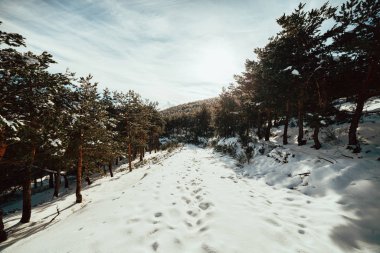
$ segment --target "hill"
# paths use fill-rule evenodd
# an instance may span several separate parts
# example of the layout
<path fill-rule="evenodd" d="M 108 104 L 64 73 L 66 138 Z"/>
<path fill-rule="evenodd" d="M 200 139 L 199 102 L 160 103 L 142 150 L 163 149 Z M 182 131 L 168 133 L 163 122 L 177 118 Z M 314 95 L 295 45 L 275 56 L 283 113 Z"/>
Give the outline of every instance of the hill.
<path fill-rule="evenodd" d="M 205 99 L 182 104 L 165 109 L 159 112 L 165 117 L 167 117 L 172 115 L 185 114 L 192 114 L 201 110 L 202 106 L 205 105 L 209 110 L 214 111 L 217 105 L 219 99 L 218 97 L 214 97 L 214 98 Z"/>

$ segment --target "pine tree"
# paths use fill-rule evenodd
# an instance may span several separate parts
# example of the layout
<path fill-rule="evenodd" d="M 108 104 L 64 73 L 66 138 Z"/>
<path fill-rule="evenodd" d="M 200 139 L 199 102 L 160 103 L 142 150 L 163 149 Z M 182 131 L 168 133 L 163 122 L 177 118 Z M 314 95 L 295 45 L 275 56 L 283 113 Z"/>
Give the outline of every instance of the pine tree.
<path fill-rule="evenodd" d="M 368 98 L 380 94 L 380 89 L 377 81 L 380 75 L 380 3 L 376 0 L 365 0 L 361 1 L 355 0 L 350 0 L 343 4 L 338 12 L 334 17 L 337 23 L 336 32 L 334 39 L 334 45 L 336 52 L 344 57 L 349 61 L 352 61 L 355 68 L 347 69 L 347 72 L 354 70 L 361 80 L 358 84 L 354 84 L 354 90 L 356 98 L 356 108 L 352 118 L 349 130 L 349 137 L 348 144 L 356 147 L 354 151 L 359 153 L 360 149 L 356 133 L 365 102 Z"/>

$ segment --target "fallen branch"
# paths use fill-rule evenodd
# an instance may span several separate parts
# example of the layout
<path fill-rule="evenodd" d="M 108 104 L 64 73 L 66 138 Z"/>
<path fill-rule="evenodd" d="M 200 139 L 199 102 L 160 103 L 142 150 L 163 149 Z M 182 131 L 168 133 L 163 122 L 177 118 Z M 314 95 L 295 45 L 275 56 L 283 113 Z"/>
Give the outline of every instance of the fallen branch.
<path fill-rule="evenodd" d="M 342 154 L 342 156 L 349 158 L 354 159 L 353 157 Z"/>
<path fill-rule="evenodd" d="M 322 157 L 317 156 L 319 157 L 318 158 L 326 161 L 332 163 L 330 164 L 334 164 L 335 163 L 331 161 Z"/>
<path fill-rule="evenodd" d="M 310 174 L 310 172 L 307 172 L 303 173 L 297 174 L 298 176 L 303 177 L 311 175 Z"/>

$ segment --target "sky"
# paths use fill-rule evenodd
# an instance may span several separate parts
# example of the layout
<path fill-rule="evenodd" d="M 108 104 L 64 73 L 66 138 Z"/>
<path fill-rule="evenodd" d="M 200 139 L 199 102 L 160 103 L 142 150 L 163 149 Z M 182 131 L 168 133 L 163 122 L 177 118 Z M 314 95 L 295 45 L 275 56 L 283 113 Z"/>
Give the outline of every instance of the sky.
<path fill-rule="evenodd" d="M 159 102 L 159 107 L 164 108 L 183 103 L 218 96 L 225 87 L 234 80 L 233 75 L 243 72 L 245 59 L 254 59 L 253 49 L 263 47 L 268 42 L 268 38 L 276 34 L 280 29 L 275 20 L 285 13 L 290 14 L 300 1 L 290 0 L 167 0 L 98 0 L 0 0 L 0 19 L 3 23 L 0 28 L 2 31 L 19 33 L 26 38 L 27 49 L 35 53 L 50 52 L 58 63 L 50 67 L 50 72 L 65 72 L 67 68 L 79 76 L 87 76 L 90 72 L 101 89 L 108 88 L 112 90 L 124 91 L 133 90 L 139 93 L 143 98 Z M 307 8 L 320 7 L 326 0 L 311 0 L 307 1 Z M 333 0 L 329 2 L 334 6 L 338 5 L 343 1 Z"/>

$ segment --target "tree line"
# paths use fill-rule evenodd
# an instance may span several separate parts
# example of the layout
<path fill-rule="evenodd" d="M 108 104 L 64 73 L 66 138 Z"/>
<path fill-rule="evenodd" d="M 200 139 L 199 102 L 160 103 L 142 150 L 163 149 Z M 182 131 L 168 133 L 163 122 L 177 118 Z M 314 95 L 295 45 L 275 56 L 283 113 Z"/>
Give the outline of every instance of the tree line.
<path fill-rule="evenodd" d="M 132 170 L 132 161 L 138 157 L 142 161 L 146 151 L 158 150 L 159 144 L 159 135 L 164 131 L 164 121 L 157 108 L 157 103 L 142 99 L 140 95 L 131 90 L 125 93 L 106 89 L 99 91 L 97 83 L 93 81 L 91 75 L 84 77 L 76 77 L 75 73 L 67 71 L 63 73 L 50 73 L 47 68 L 55 62 L 52 56 L 47 51 L 39 55 L 29 51 L 23 53 L 19 48 L 25 47 L 25 38 L 19 34 L 0 31 L 0 197 L 8 194 L 21 186 L 23 194 L 23 202 L 21 222 L 25 223 L 29 222 L 31 215 L 31 182 L 37 179 L 49 173 L 52 180 L 55 176 L 55 190 L 54 195 L 58 196 L 60 177 L 65 176 L 69 173 L 76 175 L 76 202 L 81 203 L 82 176 L 88 177 L 89 173 L 107 167 L 112 175 L 112 164 L 121 157 L 128 157 L 129 170 Z"/>
<path fill-rule="evenodd" d="M 216 112 L 214 124 L 218 135 L 224 137 L 238 134 L 244 138 L 254 129 L 259 139 L 264 138 L 268 142 L 273 124 L 284 125 L 283 134 L 283 145 L 288 143 L 288 130 L 289 122 L 292 117 L 297 118 L 298 132 L 297 145 L 303 145 L 307 142 L 304 138 L 304 125 L 306 124 L 313 129 L 313 147 L 318 149 L 322 146 L 318 137 L 320 128 L 329 124 L 333 121 L 346 120 L 350 123 L 348 134 L 348 146 L 355 152 L 360 152 L 360 145 L 356 134 L 365 102 L 371 97 L 380 95 L 380 3 L 376 0 L 350 0 L 338 7 L 333 7 L 326 3 L 320 7 L 307 11 L 302 3 L 290 14 L 284 14 L 276 20 L 282 30 L 274 35 L 264 47 L 254 49 L 257 60 L 246 60 L 244 72 L 235 76 L 236 82 L 222 92 Z M 338 98 L 346 98 L 356 104 L 354 112 L 345 114 L 335 109 L 334 104 Z"/>

